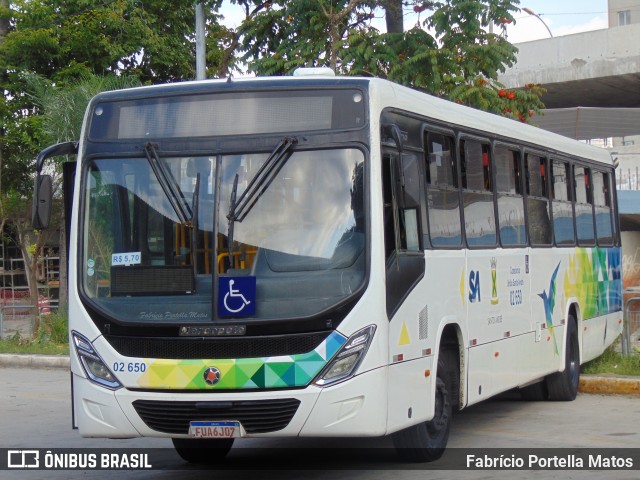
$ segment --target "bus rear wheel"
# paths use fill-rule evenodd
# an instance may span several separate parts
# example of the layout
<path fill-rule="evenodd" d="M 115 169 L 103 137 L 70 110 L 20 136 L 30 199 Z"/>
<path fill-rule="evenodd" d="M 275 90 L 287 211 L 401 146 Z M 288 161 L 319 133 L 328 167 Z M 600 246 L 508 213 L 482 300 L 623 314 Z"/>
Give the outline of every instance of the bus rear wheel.
<path fill-rule="evenodd" d="M 430 462 L 439 459 L 444 452 L 448 441 L 452 415 L 452 405 L 451 396 L 452 386 L 448 383 L 451 376 L 449 370 L 450 366 L 456 364 L 450 360 L 453 353 L 444 349 L 440 354 L 437 368 L 436 389 L 434 412 L 434 417 L 430 420 L 413 426 L 393 434 L 393 441 L 397 452 L 402 460 L 413 462 Z"/>
<path fill-rule="evenodd" d="M 576 321 L 574 315 L 570 314 L 568 320 L 566 340 L 565 359 L 565 367 L 563 372 L 555 373 L 547 377 L 548 399 L 555 401 L 571 401 L 575 399 L 578 391 L 580 372 L 580 363 L 579 346 Z"/>
<path fill-rule="evenodd" d="M 234 439 L 194 439 L 172 438 L 174 448 L 181 458 L 190 463 L 209 464 L 214 463 L 225 457 L 233 445 Z"/>

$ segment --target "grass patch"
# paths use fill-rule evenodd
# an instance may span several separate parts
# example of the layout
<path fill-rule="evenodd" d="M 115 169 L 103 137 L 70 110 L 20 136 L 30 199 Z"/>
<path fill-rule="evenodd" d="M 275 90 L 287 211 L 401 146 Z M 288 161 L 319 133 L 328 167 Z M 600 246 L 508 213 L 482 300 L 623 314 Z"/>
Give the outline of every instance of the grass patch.
<path fill-rule="evenodd" d="M 18 333 L 12 337 L 0 340 L 0 353 L 31 354 L 64 355 L 69 355 L 68 335 L 67 331 L 68 325 L 66 314 L 54 312 L 49 315 L 43 315 L 41 318 L 39 331 L 36 337 L 32 339 L 22 338 Z"/>
<path fill-rule="evenodd" d="M 614 374 L 640 377 L 640 352 L 636 352 L 629 356 L 624 356 L 617 350 L 615 344 L 609 348 L 599 357 L 585 364 L 582 368 L 582 373 L 589 374 Z"/>
<path fill-rule="evenodd" d="M 68 344 L 68 323 L 66 314 L 62 312 L 53 312 L 48 315 L 41 316 L 39 331 L 37 336 L 34 341 L 38 343 L 47 344 L 45 343 L 64 344 Z"/>
<path fill-rule="evenodd" d="M 29 339 L 23 339 L 18 336 L 7 339 L 0 340 L 0 353 L 31 354 L 62 355 L 69 355 L 69 348 L 68 344 L 45 343 L 46 344 L 39 343 Z"/>

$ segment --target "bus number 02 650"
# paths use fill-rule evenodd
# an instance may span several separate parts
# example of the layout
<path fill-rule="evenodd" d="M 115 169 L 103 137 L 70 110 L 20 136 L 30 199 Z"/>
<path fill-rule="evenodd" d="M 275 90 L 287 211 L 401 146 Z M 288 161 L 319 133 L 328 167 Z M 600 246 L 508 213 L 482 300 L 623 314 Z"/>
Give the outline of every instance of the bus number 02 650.
<path fill-rule="evenodd" d="M 146 370 L 146 364 L 143 362 L 130 362 L 126 363 L 122 362 L 115 362 L 113 365 L 114 372 L 121 372 L 140 373 L 144 373 Z"/>

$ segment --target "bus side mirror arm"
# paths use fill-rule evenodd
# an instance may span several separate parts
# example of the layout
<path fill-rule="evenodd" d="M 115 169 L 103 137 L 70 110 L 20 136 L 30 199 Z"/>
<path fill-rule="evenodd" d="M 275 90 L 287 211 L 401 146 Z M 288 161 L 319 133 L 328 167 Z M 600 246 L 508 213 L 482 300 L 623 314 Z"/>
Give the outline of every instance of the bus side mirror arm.
<path fill-rule="evenodd" d="M 398 149 L 399 156 L 403 153 L 403 143 L 401 131 L 397 124 L 384 124 L 383 129 L 384 133 L 393 140 L 396 145 L 397 151 Z"/>
<path fill-rule="evenodd" d="M 34 190 L 32 213 L 32 222 L 33 228 L 38 230 L 45 229 L 49 226 L 53 192 L 53 184 L 51 175 L 42 175 L 42 170 L 45 160 L 51 157 L 62 155 L 78 154 L 78 142 L 64 142 L 46 148 L 39 153 L 36 157 L 36 174 Z"/>
<path fill-rule="evenodd" d="M 39 152 L 36 158 L 36 163 L 37 175 L 40 175 L 44 164 L 45 160 L 51 157 L 62 155 L 70 155 L 78 153 L 78 142 L 70 141 L 72 142 L 65 142 L 56 144 L 48 147 Z"/>

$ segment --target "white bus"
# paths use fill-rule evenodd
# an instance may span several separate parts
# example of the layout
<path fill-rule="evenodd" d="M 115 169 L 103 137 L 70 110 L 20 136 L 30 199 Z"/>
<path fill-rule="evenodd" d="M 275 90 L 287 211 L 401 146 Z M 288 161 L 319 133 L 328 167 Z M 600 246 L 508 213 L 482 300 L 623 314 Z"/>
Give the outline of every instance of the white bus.
<path fill-rule="evenodd" d="M 528 399 L 571 400 L 576 396 L 581 363 L 600 355 L 622 331 L 621 259 L 613 164 L 608 152 L 520 123 L 441 100 L 380 79 L 301 75 L 292 77 L 227 79 L 138 88 L 99 94 L 88 107 L 80 141 L 49 147 L 39 155 L 34 226 L 42 229 L 48 221 L 50 178 L 40 172 L 45 159 L 54 155 L 77 153 L 77 165 L 67 166 L 70 193 L 69 316 L 74 425 L 83 437 L 170 437 L 181 456 L 190 462 L 205 462 L 226 455 L 236 437 L 391 436 L 402 459 L 424 461 L 437 460 L 446 446 L 453 412 L 517 387 Z"/>

